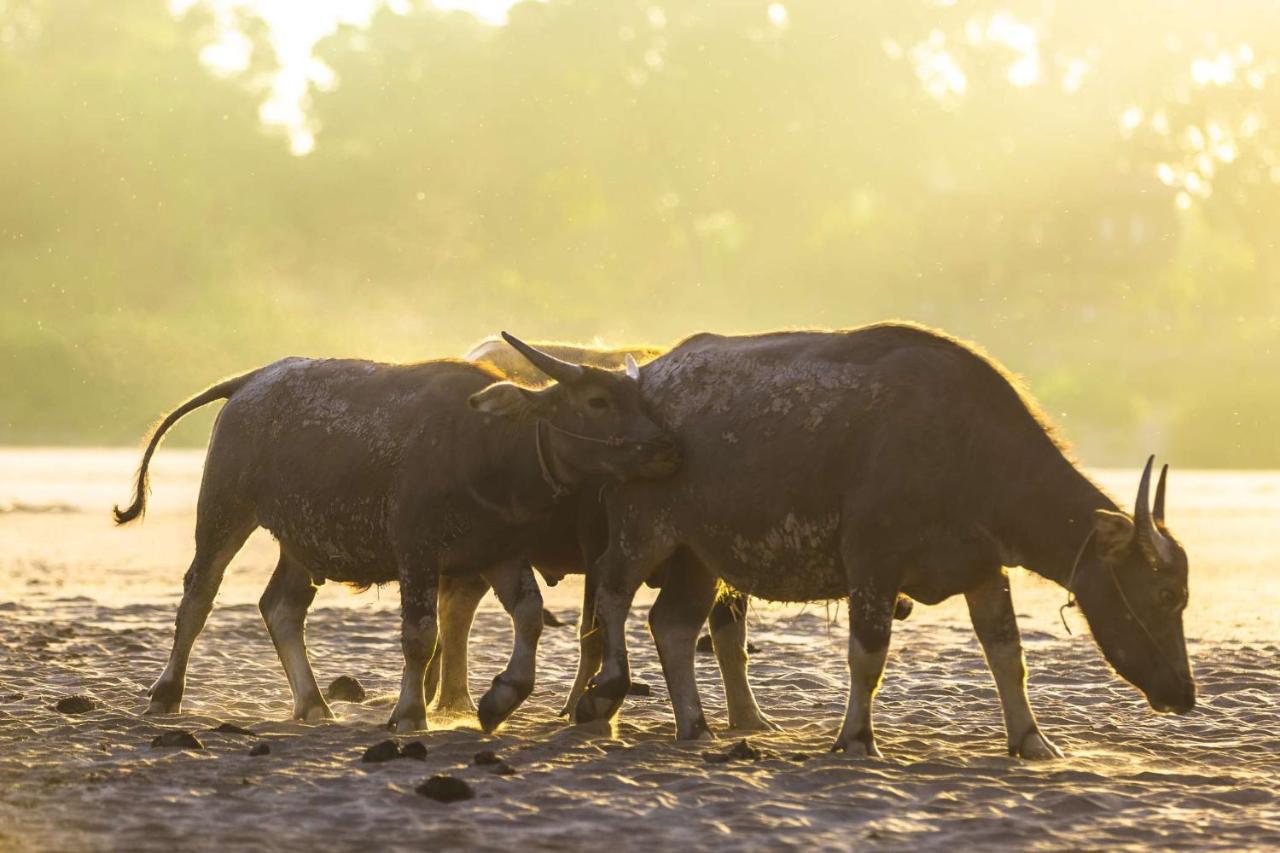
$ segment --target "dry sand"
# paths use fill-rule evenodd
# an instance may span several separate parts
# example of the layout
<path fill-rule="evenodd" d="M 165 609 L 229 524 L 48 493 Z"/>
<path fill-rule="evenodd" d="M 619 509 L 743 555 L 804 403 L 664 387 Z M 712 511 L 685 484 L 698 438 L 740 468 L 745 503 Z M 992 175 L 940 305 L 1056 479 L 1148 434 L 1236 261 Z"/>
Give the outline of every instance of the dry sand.
<path fill-rule="evenodd" d="M 555 716 L 576 664 L 573 628 L 548 628 L 543 635 L 538 690 L 503 730 L 487 737 L 466 720 L 419 735 L 428 758 L 363 765 L 362 751 L 382 739 L 399 668 L 395 588 L 355 595 L 340 586 L 322 589 L 309 624 L 313 661 L 322 684 L 341 674 L 357 676 L 372 693 L 366 704 L 335 703 L 340 720 L 319 726 L 289 722 L 290 698 L 282 671 L 254 605 L 275 563 L 271 539 L 257 534 L 228 573 L 222 595 L 192 661 L 184 714 L 144 717 L 145 689 L 162 668 L 188 553 L 200 455 L 168 450 L 157 459 L 154 509 L 142 528 L 111 530 L 105 510 L 127 496 L 133 451 L 0 452 L 0 507 L 20 505 L 0 515 L 0 850 L 446 848 L 846 848 L 1263 848 L 1280 846 L 1280 571 L 1280 474 L 1173 474 L 1169 516 L 1192 556 L 1191 654 L 1201 686 L 1201 705 L 1185 718 L 1153 715 L 1135 690 L 1108 673 L 1077 614 L 1071 638 L 1056 620 L 1061 591 L 1034 578 L 1016 574 L 1014 592 L 1029 659 L 1032 701 L 1046 731 L 1069 755 L 1059 762 L 1032 764 L 1005 758 L 998 702 L 960 602 L 922 608 L 898 628 L 876 715 L 884 761 L 827 754 L 843 705 L 845 617 L 838 607 L 759 607 L 752 613 L 752 677 L 762 706 L 785 731 L 749 738 L 767 756 L 757 761 L 710 764 L 703 753 L 730 747 L 713 656 L 700 654 L 698 674 L 719 743 L 675 743 L 665 687 L 637 605 L 630 637 L 635 678 L 652 686 L 652 697 L 630 697 L 613 731 L 573 729 Z M 507 618 L 487 601 L 473 633 L 473 694 L 479 696 L 510 648 Z M 475 786 L 476 799 L 445 806 L 415 794 L 415 785 L 437 772 L 457 775 Z M 152 749 L 151 738 L 168 728 L 196 731 L 205 750 Z M 90 694 L 101 706 L 83 715 L 61 715 L 52 704 L 70 694 Z M 550 608 L 576 620 L 576 584 L 547 591 Z M 494 749 L 517 770 L 507 777 L 470 763 L 481 749 Z M 1130 494 L 1137 472 L 1099 473 L 1117 494 Z M 257 736 L 206 733 L 223 721 L 246 726 Z M 265 740 L 271 754 L 251 758 L 249 748 Z"/>

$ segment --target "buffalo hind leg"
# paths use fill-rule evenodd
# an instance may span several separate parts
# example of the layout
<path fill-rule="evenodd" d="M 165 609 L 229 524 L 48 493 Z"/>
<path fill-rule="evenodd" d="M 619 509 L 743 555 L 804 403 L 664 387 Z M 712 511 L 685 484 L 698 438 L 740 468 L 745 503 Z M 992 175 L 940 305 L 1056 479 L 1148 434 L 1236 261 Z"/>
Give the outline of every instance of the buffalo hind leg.
<path fill-rule="evenodd" d="M 733 591 L 721 593 L 713 605 L 708 621 L 713 648 L 716 655 L 724 686 L 729 720 L 729 729 L 737 731 L 781 730 L 762 713 L 756 701 L 748 679 L 747 625 L 746 619 L 748 600 L 743 594 Z"/>
<path fill-rule="evenodd" d="M 965 595 L 973 626 L 982 646 L 1000 698 L 1008 740 L 1009 756 L 1041 760 L 1062 757 L 1061 751 L 1040 732 L 1026 692 L 1026 671 L 1020 637 L 1011 598 L 1007 573 L 1001 570 L 989 580 Z"/>
<path fill-rule="evenodd" d="M 514 712 L 532 692 L 536 675 L 536 653 L 543 626 L 542 611 L 543 600 L 536 580 L 527 562 L 520 560 L 502 564 L 484 572 L 485 579 L 492 585 L 496 595 L 513 622 L 514 647 L 506 669 L 495 677 L 490 688 L 481 699 L 478 710 L 479 723 L 485 732 L 492 732 Z"/>
<path fill-rule="evenodd" d="M 202 485 L 202 497 L 197 517 L 195 554 L 184 578 L 184 587 L 175 622 L 174 642 L 165 669 L 150 689 L 147 714 L 179 713 L 184 692 L 187 667 L 194 642 L 203 629 L 227 566 L 257 525 L 250 511 L 235 512 L 223 507 L 211 512 L 207 506 L 212 503 Z"/>
<path fill-rule="evenodd" d="M 442 575 L 439 582 L 439 641 L 432 657 L 427 679 L 426 694 L 429 702 L 435 696 L 432 711 L 460 715 L 470 715 L 477 711 L 469 690 L 469 637 L 475 613 L 489 586 L 484 577 L 477 575 L 450 576 Z"/>
<path fill-rule="evenodd" d="M 696 682 L 694 660 L 697 637 L 716 598 L 716 578 L 699 565 L 688 559 L 676 570 L 667 573 L 662 587 L 649 614 L 649 625 L 663 670 L 676 720 L 676 738 L 680 740 L 713 739 L 713 735 L 706 722 Z"/>
<path fill-rule="evenodd" d="M 280 560 L 259 603 L 259 608 L 286 673 L 293 699 L 293 719 L 315 721 L 333 718 L 333 713 L 321 694 L 309 661 L 305 641 L 305 622 L 307 612 L 318 590 L 309 572 L 282 550 Z"/>
<path fill-rule="evenodd" d="M 850 634 L 848 658 L 850 685 L 846 714 L 833 750 L 875 757 L 882 757 L 875 741 L 872 719 L 872 705 L 882 677 L 887 657 L 897 591 L 879 589 L 874 583 L 862 582 L 854 585 L 849 596 L 850 618 Z"/>
<path fill-rule="evenodd" d="M 404 662 L 400 694 L 387 726 L 397 732 L 410 732 L 426 729 L 425 677 L 428 664 L 436 646 L 437 628 L 438 572 L 407 569 L 403 561 L 399 572 L 401 593 L 402 628 L 401 640 Z"/>

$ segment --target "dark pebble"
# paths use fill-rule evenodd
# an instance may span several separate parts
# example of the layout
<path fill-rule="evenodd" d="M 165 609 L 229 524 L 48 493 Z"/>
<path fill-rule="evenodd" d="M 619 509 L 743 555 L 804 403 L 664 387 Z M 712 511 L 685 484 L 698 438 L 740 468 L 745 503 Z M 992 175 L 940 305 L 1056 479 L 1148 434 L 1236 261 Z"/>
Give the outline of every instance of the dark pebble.
<path fill-rule="evenodd" d="M 367 694 L 365 689 L 356 678 L 344 675 L 334 679 L 328 687 L 327 698 L 331 701 L 342 701 L 360 703 L 365 701 Z"/>
<path fill-rule="evenodd" d="M 799 752 L 788 754 L 788 758 L 793 761 L 802 762 L 809 760 L 812 757 L 808 754 Z"/>
<path fill-rule="evenodd" d="M 501 760 L 493 750 L 483 750 L 475 754 L 473 758 L 474 764 L 481 766 L 500 764 Z"/>
<path fill-rule="evenodd" d="M 746 648 L 749 655 L 758 653 L 759 649 L 756 645 L 748 641 Z"/>
<path fill-rule="evenodd" d="M 269 743 L 261 742 L 251 748 L 248 754 L 255 757 L 270 754 L 271 751 Z"/>
<path fill-rule="evenodd" d="M 696 644 L 696 651 L 702 653 L 713 653 L 714 650 L 711 636 L 708 634 L 700 636 Z"/>
<path fill-rule="evenodd" d="M 214 729 L 210 730 L 211 733 L 230 734 L 256 736 L 256 733 L 247 729 L 231 723 L 224 722 Z"/>
<path fill-rule="evenodd" d="M 366 763 L 379 763 L 394 760 L 400 758 L 402 753 L 398 744 L 393 740 L 385 740 L 367 749 L 364 753 L 361 760 Z"/>
<path fill-rule="evenodd" d="M 167 730 L 156 736 L 151 742 L 152 748 L 205 749 L 203 743 L 191 732 L 180 730 Z"/>
<path fill-rule="evenodd" d="M 561 620 L 552 612 L 545 608 L 542 611 L 542 619 L 544 627 L 566 627 L 572 624 Z"/>
<path fill-rule="evenodd" d="M 741 740 L 729 750 L 728 755 L 731 760 L 759 760 L 762 756 L 759 750 L 754 747 L 747 740 Z"/>
<path fill-rule="evenodd" d="M 437 775 L 430 778 L 416 788 L 418 794 L 440 802 L 448 803 L 472 799 L 475 795 L 474 789 L 463 780 L 448 775 Z"/>
<path fill-rule="evenodd" d="M 413 741 L 403 746 L 400 756 L 401 758 L 425 761 L 428 754 L 427 747 L 420 741 Z"/>
<path fill-rule="evenodd" d="M 649 684 L 632 682 L 628 689 L 628 695 L 635 696 L 651 696 L 651 689 Z"/>
<path fill-rule="evenodd" d="M 58 701 L 54 707 L 58 711 L 65 714 L 82 714 L 94 710 L 97 706 L 97 702 L 92 697 L 81 694 L 66 697 Z"/>
<path fill-rule="evenodd" d="M 508 776 L 517 774 L 517 770 L 507 762 L 503 761 L 494 766 L 492 772 L 498 775 Z"/>

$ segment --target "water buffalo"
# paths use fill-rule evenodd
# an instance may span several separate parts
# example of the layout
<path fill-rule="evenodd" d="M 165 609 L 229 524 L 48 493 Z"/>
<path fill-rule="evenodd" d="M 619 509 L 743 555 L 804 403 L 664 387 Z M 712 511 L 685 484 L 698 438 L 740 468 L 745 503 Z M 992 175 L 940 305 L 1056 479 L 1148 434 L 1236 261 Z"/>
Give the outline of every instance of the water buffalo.
<path fill-rule="evenodd" d="M 567 489 L 592 488 L 633 477 L 663 477 L 679 464 L 676 447 L 644 411 L 632 367 L 626 375 L 563 361 L 506 336 L 507 341 L 556 383 L 537 391 L 514 385 L 493 369 L 456 359 L 397 365 L 351 360 L 285 359 L 212 387 L 170 413 L 154 432 L 143 455 L 132 505 L 116 512 L 116 523 L 127 523 L 145 512 L 148 464 L 164 432 L 190 410 L 226 398 L 211 437 L 197 509 L 196 553 L 186 574 L 169 664 L 151 690 L 150 712 L 176 712 L 180 707 L 190 650 L 207 617 L 226 565 L 257 526 L 270 530 L 281 543 L 280 565 L 263 599 L 263 614 L 292 686 L 295 716 L 310 720 L 330 716 L 306 659 L 303 622 L 317 583 L 327 579 L 359 585 L 400 582 L 404 679 L 389 725 L 402 732 L 425 727 L 424 675 L 437 636 L 437 582 L 442 575 L 482 573 L 516 620 L 516 648 L 500 682 L 506 695 L 523 697 L 532 688 L 537 637 L 541 629 L 541 597 L 524 561 L 528 542 L 543 530 L 558 506 L 550 479 Z"/>
<path fill-rule="evenodd" d="M 834 749 L 877 755 L 870 710 L 886 661 L 894 602 L 899 591 L 928 604 L 963 593 L 1001 698 L 1010 754 L 1032 759 L 1061 755 L 1038 727 L 1025 692 L 1025 667 L 1005 567 L 1021 565 L 1067 588 L 1078 602 L 1104 655 L 1118 673 L 1142 690 L 1155 710 L 1183 713 L 1195 707 L 1196 690 L 1186 652 L 1181 616 L 1188 599 L 1186 554 L 1164 524 L 1165 473 L 1148 508 L 1151 462 L 1144 469 L 1132 517 L 1078 470 L 1034 406 L 1002 369 L 975 349 L 935 331 L 907 324 L 883 324 L 842 332 L 790 332 L 740 337 L 704 334 L 690 338 L 643 368 L 640 387 L 655 416 L 677 437 L 685 454 L 680 471 L 668 481 L 611 486 L 606 498 L 611 539 L 601 560 L 597 612 L 605 639 L 605 663 L 574 711 L 578 722 L 614 715 L 629 684 L 623 625 L 635 588 L 647 575 L 678 551 L 691 555 L 682 578 L 685 617 L 654 631 L 681 733 L 692 731 L 701 713 L 689 650 L 719 578 L 746 594 L 782 602 L 848 597 L 850 618 L 848 706 Z"/>

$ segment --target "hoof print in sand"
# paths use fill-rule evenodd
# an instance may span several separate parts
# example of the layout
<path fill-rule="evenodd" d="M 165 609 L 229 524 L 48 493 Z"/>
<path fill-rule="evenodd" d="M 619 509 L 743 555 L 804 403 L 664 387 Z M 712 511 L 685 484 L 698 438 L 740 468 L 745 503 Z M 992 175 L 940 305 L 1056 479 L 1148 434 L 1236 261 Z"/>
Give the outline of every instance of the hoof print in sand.
<path fill-rule="evenodd" d="M 638 696 L 647 697 L 653 695 L 649 684 L 633 682 L 629 685 L 627 693 L 631 696 Z"/>
<path fill-rule="evenodd" d="M 243 727 L 230 723 L 224 722 L 215 728 L 208 731 L 211 733 L 256 736 L 256 733 Z"/>
<path fill-rule="evenodd" d="M 248 755 L 254 757 L 266 755 L 270 754 L 271 750 L 269 744 L 262 742 L 255 745 L 249 750 Z"/>
<path fill-rule="evenodd" d="M 204 745 L 193 733 L 182 730 L 167 730 L 156 736 L 151 742 L 151 748 L 205 749 Z"/>
<path fill-rule="evenodd" d="M 340 676 L 332 681 L 327 690 L 327 698 L 331 701 L 343 701 L 355 703 L 363 703 L 367 696 L 366 690 L 356 678 L 349 676 Z"/>
<path fill-rule="evenodd" d="M 449 803 L 471 799 L 475 797 L 475 790 L 463 780 L 448 775 L 437 775 L 430 778 L 416 788 L 417 793 L 430 799 L 445 803 Z"/>
<path fill-rule="evenodd" d="M 501 764 L 501 759 L 493 750 L 483 750 L 475 754 L 473 758 L 474 764 L 480 766 L 487 766 Z"/>
<path fill-rule="evenodd" d="M 753 746 L 747 740 L 741 740 L 726 752 L 708 751 L 703 753 L 704 760 L 710 763 L 727 763 L 733 761 L 759 761 L 763 756 L 760 750 Z"/>
<path fill-rule="evenodd" d="M 572 624 L 561 620 L 553 613 L 549 610 L 544 608 L 542 611 L 542 622 L 545 627 L 566 627 Z"/>
<path fill-rule="evenodd" d="M 77 694 L 60 699 L 54 706 L 56 710 L 64 714 L 73 715 L 86 713 L 97 708 L 98 704 L 92 697 L 81 694 Z"/>

